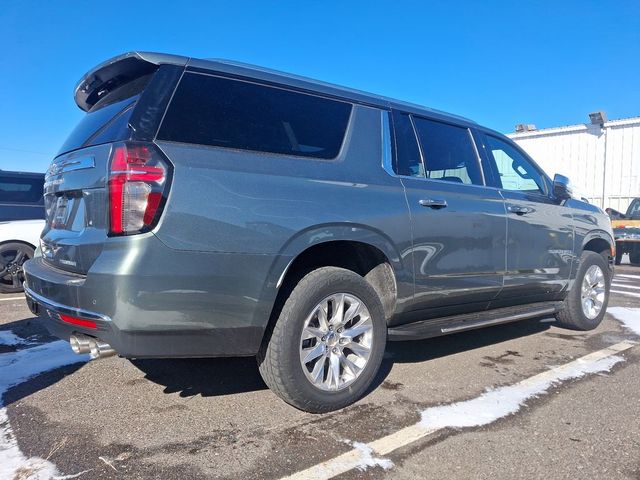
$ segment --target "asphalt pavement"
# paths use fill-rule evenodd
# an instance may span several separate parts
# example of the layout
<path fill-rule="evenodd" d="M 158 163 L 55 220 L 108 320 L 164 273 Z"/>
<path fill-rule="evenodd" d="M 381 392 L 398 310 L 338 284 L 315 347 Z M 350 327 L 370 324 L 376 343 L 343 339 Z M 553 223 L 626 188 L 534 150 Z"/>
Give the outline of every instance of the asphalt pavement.
<path fill-rule="evenodd" d="M 40 320 L 32 317 L 21 295 L 0 295 L 0 390 L 4 407 L 0 409 L 0 478 L 42 478 L 78 475 L 74 478 L 219 478 L 242 479 L 314 478 L 505 478 L 585 478 L 640 479 L 640 344 L 640 267 L 618 266 L 608 313 L 600 328 L 588 333 L 563 330 L 548 319 L 515 323 L 422 341 L 390 343 L 374 389 L 355 405 L 331 414 L 311 415 L 288 406 L 266 388 L 260 377 L 254 359 L 130 360 L 115 357 L 89 362 L 71 353 L 68 345 L 48 336 Z"/>

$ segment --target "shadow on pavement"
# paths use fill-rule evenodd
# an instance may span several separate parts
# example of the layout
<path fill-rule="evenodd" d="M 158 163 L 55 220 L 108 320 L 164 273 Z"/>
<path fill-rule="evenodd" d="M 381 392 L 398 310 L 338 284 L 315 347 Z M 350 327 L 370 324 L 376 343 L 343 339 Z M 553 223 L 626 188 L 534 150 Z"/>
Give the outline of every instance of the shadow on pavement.
<path fill-rule="evenodd" d="M 244 358 L 180 359 L 144 359 L 132 360 L 133 364 L 144 373 L 146 379 L 165 387 L 164 393 L 178 393 L 185 398 L 193 395 L 212 396 L 219 396 L 267 389 L 260 376 L 254 357 Z M 540 333 L 548 329 L 550 324 L 541 322 L 536 319 L 419 341 L 392 342 L 388 344 L 385 356 L 377 376 L 369 391 L 378 387 L 388 375 L 394 363 L 419 363 L 442 357 L 475 349 L 517 338 Z"/>

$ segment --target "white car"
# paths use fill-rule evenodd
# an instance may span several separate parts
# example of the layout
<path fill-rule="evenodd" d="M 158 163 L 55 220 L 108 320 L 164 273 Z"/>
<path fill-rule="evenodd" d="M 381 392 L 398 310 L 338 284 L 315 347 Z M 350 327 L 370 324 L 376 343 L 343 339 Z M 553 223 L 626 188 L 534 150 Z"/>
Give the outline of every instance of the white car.
<path fill-rule="evenodd" d="M 14 293 L 22 291 L 22 284 L 24 280 L 24 276 L 22 266 L 25 261 L 33 257 L 35 249 L 39 242 L 40 235 L 45 225 L 45 220 L 20 220 L 16 221 L 0 222 L 0 292 L 5 293 Z"/>

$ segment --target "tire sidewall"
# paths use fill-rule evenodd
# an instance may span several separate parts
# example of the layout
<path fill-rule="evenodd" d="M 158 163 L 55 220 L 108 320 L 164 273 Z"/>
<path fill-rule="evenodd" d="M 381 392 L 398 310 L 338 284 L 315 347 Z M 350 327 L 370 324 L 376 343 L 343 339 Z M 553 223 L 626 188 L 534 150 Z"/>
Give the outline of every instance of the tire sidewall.
<path fill-rule="evenodd" d="M 607 262 L 602 255 L 589 251 L 584 251 L 580 260 L 580 264 L 577 272 L 573 290 L 570 294 L 572 298 L 571 299 L 574 305 L 572 315 L 576 316 L 577 323 L 585 329 L 590 330 L 596 328 L 602 321 L 606 312 L 610 295 L 610 290 L 612 273 Z M 582 283 L 587 270 L 593 265 L 598 265 L 601 269 L 604 275 L 605 281 L 605 297 L 602 308 L 599 314 L 592 319 L 588 318 L 583 312 L 581 295 Z"/>
<path fill-rule="evenodd" d="M 327 410 L 340 408 L 357 400 L 370 386 L 380 366 L 386 345 L 386 323 L 382 305 L 374 289 L 360 276 L 348 270 L 331 268 L 322 282 L 307 282 L 308 276 L 302 279 L 296 289 L 300 288 L 304 289 L 304 297 L 289 307 L 284 324 L 292 333 L 285 336 L 285 362 L 292 367 L 290 373 L 295 384 L 305 398 L 314 399 L 314 402 L 326 406 Z M 314 386 L 304 373 L 299 351 L 302 332 L 305 320 L 315 306 L 327 297 L 336 293 L 346 293 L 358 297 L 366 306 L 371 316 L 373 327 L 373 339 L 370 357 L 364 370 L 356 380 L 345 389 L 334 392 L 323 391 Z"/>
<path fill-rule="evenodd" d="M 34 248 L 29 245 L 25 243 L 12 241 L 14 242 L 8 242 L 0 245 L 0 254 L 11 250 L 24 251 L 27 255 L 25 262 L 33 257 L 34 253 Z M 11 286 L 0 284 L 0 293 L 17 293 L 23 291 L 23 288 L 18 288 Z"/>

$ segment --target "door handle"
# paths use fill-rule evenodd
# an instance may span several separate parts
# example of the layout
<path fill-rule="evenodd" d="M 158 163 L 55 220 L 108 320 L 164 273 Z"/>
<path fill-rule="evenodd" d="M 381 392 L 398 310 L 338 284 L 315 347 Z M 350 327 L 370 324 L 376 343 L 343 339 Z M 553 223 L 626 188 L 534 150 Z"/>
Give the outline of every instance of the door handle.
<path fill-rule="evenodd" d="M 425 207 L 429 207 L 433 209 L 439 209 L 447 207 L 447 203 L 446 200 L 440 199 L 422 199 L 418 201 L 420 205 Z"/>
<path fill-rule="evenodd" d="M 531 213 L 533 210 L 527 207 L 515 205 L 512 205 L 508 207 L 508 211 L 512 213 L 514 213 L 518 215 L 524 215 L 528 213 Z"/>

